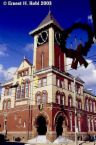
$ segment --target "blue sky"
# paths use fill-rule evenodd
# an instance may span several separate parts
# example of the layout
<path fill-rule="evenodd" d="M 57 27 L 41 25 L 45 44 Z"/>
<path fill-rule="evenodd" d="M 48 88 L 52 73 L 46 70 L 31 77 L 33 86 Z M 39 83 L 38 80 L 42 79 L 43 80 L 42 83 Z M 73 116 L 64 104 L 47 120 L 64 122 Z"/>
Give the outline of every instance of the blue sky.
<path fill-rule="evenodd" d="M 8 72 L 11 68 L 11 71 L 15 70 L 16 67 L 18 67 L 24 56 L 25 55 L 32 63 L 33 50 L 31 49 L 31 45 L 33 42 L 33 38 L 27 34 L 32 30 L 35 29 L 47 14 L 49 10 L 49 6 L 4 6 L 1 1 L 0 4 L 0 68 L 2 73 L 1 74 L 0 80 L 1 82 L 4 78 L 3 71 L 7 71 Z M 50 0 L 52 1 L 52 5 L 50 8 L 54 16 L 63 28 L 65 29 L 69 27 L 73 24 L 78 21 L 80 22 L 87 23 L 91 24 L 91 19 L 89 18 L 88 20 L 88 18 L 91 14 L 90 6 L 89 4 L 89 0 Z M 93 55 L 94 53 L 96 54 L 95 46 L 94 45 L 88 54 L 88 56 Z"/>

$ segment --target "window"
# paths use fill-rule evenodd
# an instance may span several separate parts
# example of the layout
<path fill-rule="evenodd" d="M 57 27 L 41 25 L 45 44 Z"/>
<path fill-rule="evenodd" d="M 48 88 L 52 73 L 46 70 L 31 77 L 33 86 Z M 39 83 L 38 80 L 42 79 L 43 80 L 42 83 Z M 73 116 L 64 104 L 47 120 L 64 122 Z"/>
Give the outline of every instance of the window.
<path fill-rule="evenodd" d="M 38 83 L 38 87 L 41 87 L 41 79 L 39 79 Z"/>
<path fill-rule="evenodd" d="M 26 122 L 24 121 L 23 127 L 26 128 Z"/>
<path fill-rule="evenodd" d="M 25 87 L 24 82 L 21 86 L 21 98 L 25 98 Z"/>
<path fill-rule="evenodd" d="M 56 103 L 60 104 L 60 96 L 59 93 L 56 97 L 56 101 L 57 99 Z"/>
<path fill-rule="evenodd" d="M 72 91 L 71 90 L 71 82 L 68 82 L 68 90 Z"/>
<path fill-rule="evenodd" d="M 23 73 L 27 76 L 29 73 L 29 71 L 27 70 Z"/>
<path fill-rule="evenodd" d="M 18 73 L 17 78 L 18 76 L 18 78 L 29 75 L 29 70 L 27 69 L 19 72 Z"/>
<path fill-rule="evenodd" d="M 12 101 L 8 100 L 7 105 L 7 109 L 10 109 L 11 107 L 11 102 Z"/>
<path fill-rule="evenodd" d="M 82 104 L 80 99 L 78 102 L 78 109 L 82 109 Z"/>
<path fill-rule="evenodd" d="M 40 105 L 41 101 L 41 96 L 39 94 L 37 97 L 37 105 Z"/>
<path fill-rule="evenodd" d="M 89 111 L 88 99 L 88 97 L 85 102 L 85 110 L 88 111 Z"/>
<path fill-rule="evenodd" d="M 70 107 L 72 107 L 72 97 L 69 96 L 68 101 L 69 108 Z"/>
<path fill-rule="evenodd" d="M 47 96 L 48 95 L 44 94 L 42 96 L 42 103 L 45 104 L 46 104 L 47 100 Z"/>
<path fill-rule="evenodd" d="M 25 96 L 26 98 L 29 97 L 29 82 L 26 82 L 25 85 Z"/>
<path fill-rule="evenodd" d="M 42 52 L 41 57 L 41 66 L 43 70 L 44 67 L 44 52 Z"/>
<path fill-rule="evenodd" d="M 92 100 L 90 100 L 90 112 L 92 112 Z"/>
<path fill-rule="evenodd" d="M 22 120 L 20 116 L 19 118 L 19 124 L 23 123 L 22 122 Z"/>
<path fill-rule="evenodd" d="M 11 95 L 12 91 L 12 89 L 9 89 L 9 95 Z"/>
<path fill-rule="evenodd" d="M 88 118 L 88 131 L 90 131 L 90 118 Z"/>
<path fill-rule="evenodd" d="M 57 79 L 57 86 L 60 87 L 60 79 Z"/>
<path fill-rule="evenodd" d="M 81 86 L 77 85 L 77 93 L 80 94 L 80 87 Z"/>
<path fill-rule="evenodd" d="M 43 78 L 42 81 L 43 85 L 42 83 L 42 86 L 46 86 L 47 84 L 47 78 Z"/>
<path fill-rule="evenodd" d="M 19 86 L 18 85 L 16 95 L 16 99 L 20 99 L 21 91 L 21 87 Z"/>
<path fill-rule="evenodd" d="M 61 98 L 61 104 L 64 105 L 65 104 L 65 100 L 63 95 Z"/>

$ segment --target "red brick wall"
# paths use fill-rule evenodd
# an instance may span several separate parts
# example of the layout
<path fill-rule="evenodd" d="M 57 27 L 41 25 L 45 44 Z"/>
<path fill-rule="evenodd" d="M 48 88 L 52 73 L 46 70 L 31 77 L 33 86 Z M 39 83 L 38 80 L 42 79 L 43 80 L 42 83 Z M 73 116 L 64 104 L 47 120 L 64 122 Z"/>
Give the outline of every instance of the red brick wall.
<path fill-rule="evenodd" d="M 17 107 L 13 109 L 10 109 L 10 111 L 7 110 L 7 132 L 10 131 L 27 131 L 29 126 L 29 130 L 32 130 L 32 111 L 30 107 L 30 112 L 28 106 L 23 106 L 21 107 Z M 0 130 L 1 132 L 4 128 L 4 112 L 1 116 L 0 114 L 0 122 L 1 126 Z M 25 121 L 25 125 L 24 127 L 24 123 Z"/>
<path fill-rule="evenodd" d="M 0 131 L 3 131 L 4 127 L 4 117 L 3 113 L 4 112 L 0 113 Z"/>
<path fill-rule="evenodd" d="M 42 45 L 37 47 L 36 50 L 36 70 L 38 70 L 42 69 L 41 62 L 41 56 L 43 51 L 44 55 L 44 68 L 49 66 L 49 45 L 50 44 L 46 43 Z"/>
<path fill-rule="evenodd" d="M 55 44 L 54 51 L 55 54 L 53 55 L 55 55 L 54 60 L 54 66 L 62 71 L 64 71 L 64 54 L 65 53 L 61 52 L 61 50 L 59 46 Z M 60 61 L 61 59 L 60 65 L 60 69 L 59 66 L 59 54 L 60 56 Z"/>

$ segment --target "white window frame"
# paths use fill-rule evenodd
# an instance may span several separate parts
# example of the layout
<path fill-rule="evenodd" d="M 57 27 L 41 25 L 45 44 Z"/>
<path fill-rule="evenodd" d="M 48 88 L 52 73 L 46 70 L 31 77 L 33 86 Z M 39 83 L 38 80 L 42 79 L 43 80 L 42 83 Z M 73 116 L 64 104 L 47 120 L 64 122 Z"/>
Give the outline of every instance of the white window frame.
<path fill-rule="evenodd" d="M 37 98 L 36 102 L 37 100 L 37 105 L 40 105 L 41 101 L 41 96 L 39 95 L 38 94 Z"/>

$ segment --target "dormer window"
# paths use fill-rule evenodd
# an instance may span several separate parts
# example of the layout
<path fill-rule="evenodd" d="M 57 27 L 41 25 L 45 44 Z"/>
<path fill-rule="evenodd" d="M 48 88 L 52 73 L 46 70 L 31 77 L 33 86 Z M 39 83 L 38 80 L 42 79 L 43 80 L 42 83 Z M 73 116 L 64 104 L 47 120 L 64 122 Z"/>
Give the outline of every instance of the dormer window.
<path fill-rule="evenodd" d="M 18 73 L 17 77 L 19 78 L 25 76 L 29 75 L 29 69 L 25 69 L 19 72 Z"/>

